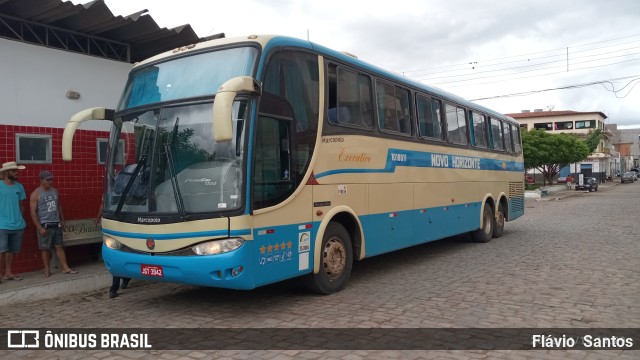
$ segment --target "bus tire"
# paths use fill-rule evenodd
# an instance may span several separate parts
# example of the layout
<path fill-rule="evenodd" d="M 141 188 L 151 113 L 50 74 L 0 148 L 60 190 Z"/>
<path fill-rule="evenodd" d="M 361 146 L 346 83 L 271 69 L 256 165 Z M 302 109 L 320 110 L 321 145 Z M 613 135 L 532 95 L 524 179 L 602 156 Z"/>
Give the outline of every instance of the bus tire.
<path fill-rule="evenodd" d="M 483 216 L 482 221 L 481 228 L 476 230 L 472 232 L 472 237 L 475 242 L 482 243 L 486 243 L 491 241 L 493 235 L 495 224 L 495 218 L 491 207 L 489 204 L 485 204 L 483 212 Z"/>
<path fill-rule="evenodd" d="M 330 222 L 325 230 L 321 246 L 320 259 L 320 271 L 316 274 L 310 274 L 306 280 L 306 285 L 314 292 L 327 295 L 337 292 L 343 289 L 346 285 L 351 273 L 353 262 L 353 254 L 350 235 L 342 224 L 335 222 Z"/>
<path fill-rule="evenodd" d="M 505 221 L 505 217 L 504 208 L 501 202 L 498 206 L 498 211 L 495 216 L 495 223 L 492 237 L 494 238 L 498 238 L 502 236 L 504 231 Z"/>

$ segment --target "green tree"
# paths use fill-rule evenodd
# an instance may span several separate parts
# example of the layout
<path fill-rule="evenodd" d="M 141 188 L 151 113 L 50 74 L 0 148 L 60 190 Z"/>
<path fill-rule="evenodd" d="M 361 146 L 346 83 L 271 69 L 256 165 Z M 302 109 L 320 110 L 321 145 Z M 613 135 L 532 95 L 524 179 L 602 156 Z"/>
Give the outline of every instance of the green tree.
<path fill-rule="evenodd" d="M 589 153 L 594 153 L 597 148 L 601 139 L 601 133 L 602 133 L 600 129 L 596 129 L 595 131 L 590 131 L 588 135 L 585 140 L 584 140 L 587 145 L 589 149 Z"/>
<path fill-rule="evenodd" d="M 525 166 L 526 169 L 538 169 L 543 175 L 543 184 L 552 183 L 554 178 L 564 166 L 581 161 L 587 157 L 590 153 L 587 143 L 570 134 L 551 134 L 543 130 L 531 130 L 522 134 L 523 149 Z"/>

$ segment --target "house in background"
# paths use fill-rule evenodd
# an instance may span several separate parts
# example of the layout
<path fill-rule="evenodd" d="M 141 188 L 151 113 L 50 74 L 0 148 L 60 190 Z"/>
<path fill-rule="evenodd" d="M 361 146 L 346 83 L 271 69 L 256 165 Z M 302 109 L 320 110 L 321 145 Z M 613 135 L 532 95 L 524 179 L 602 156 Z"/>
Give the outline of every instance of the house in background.
<path fill-rule="evenodd" d="M 536 109 L 532 111 L 526 109 L 519 113 L 505 114 L 517 120 L 523 130 L 530 131 L 528 130 L 538 129 L 555 133 L 573 133 L 585 137 L 592 131 L 599 129 L 602 131 L 602 138 L 596 150 L 584 161 L 561 169 L 559 176 L 566 176 L 570 174 L 583 174 L 588 177 L 593 176 L 603 181 L 609 176 L 614 176 L 616 169 L 616 163 L 612 154 L 612 145 L 611 140 L 613 136 L 605 126 L 606 115 L 601 112 L 553 111 L 544 111 L 541 109 Z"/>
<path fill-rule="evenodd" d="M 102 0 L 75 5 L 68 1 L 54 0 L 1 0 L 0 6 L 0 76 L 3 85 L 0 90 L 0 163 L 15 161 L 26 166 L 19 179 L 28 195 L 39 185 L 38 175 L 43 169 L 54 173 L 54 186 L 60 191 L 60 199 L 68 226 L 65 230 L 65 242 L 70 241 L 78 245 L 67 248 L 67 255 L 71 263 L 97 257 L 100 251 L 101 235 L 94 223 L 103 192 L 103 173 L 110 122 L 86 122 L 77 132 L 74 139 L 74 160 L 64 163 L 61 158 L 61 139 L 64 127 L 72 115 L 83 109 L 99 106 L 115 108 L 133 63 L 165 51 L 201 41 L 189 24 L 172 29 L 160 28 L 144 10 L 125 17 L 114 16 Z M 27 218 L 22 249 L 14 261 L 14 271 L 22 272 L 40 269 L 42 264 L 35 228 L 30 218 Z M 124 142 L 122 153 L 133 153 Z M 223 33 L 208 38 L 223 37 Z"/>
<path fill-rule="evenodd" d="M 632 168 L 640 168 L 640 129 L 618 129 L 616 124 L 608 124 L 606 127 L 608 131 L 614 135 L 611 141 L 616 150 L 619 155 L 618 167 L 616 168 L 621 174 Z"/>

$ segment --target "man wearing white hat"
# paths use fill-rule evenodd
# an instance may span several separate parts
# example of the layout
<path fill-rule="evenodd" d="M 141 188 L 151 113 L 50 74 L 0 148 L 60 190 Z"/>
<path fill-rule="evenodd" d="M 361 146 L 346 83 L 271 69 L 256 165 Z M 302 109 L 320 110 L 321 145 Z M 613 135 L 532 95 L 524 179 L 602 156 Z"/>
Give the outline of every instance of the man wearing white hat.
<path fill-rule="evenodd" d="M 23 234 L 26 223 L 22 215 L 23 211 L 23 206 L 21 201 L 26 199 L 26 194 L 23 186 L 17 181 L 18 175 L 18 171 L 26 168 L 21 165 L 17 165 L 16 162 L 5 162 L 0 169 L 0 172 L 4 177 L 0 184 L 0 262 L 5 264 L 4 275 L 1 280 L 23 280 L 20 276 L 12 272 L 11 268 L 14 255 L 19 253 L 21 248 Z"/>

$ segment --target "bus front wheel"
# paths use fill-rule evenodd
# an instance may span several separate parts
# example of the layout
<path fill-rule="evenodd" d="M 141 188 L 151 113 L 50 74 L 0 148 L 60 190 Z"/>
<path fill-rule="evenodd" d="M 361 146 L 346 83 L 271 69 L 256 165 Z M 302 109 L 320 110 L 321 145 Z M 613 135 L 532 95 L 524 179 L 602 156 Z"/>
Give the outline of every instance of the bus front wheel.
<path fill-rule="evenodd" d="M 307 279 L 307 286 L 313 291 L 322 294 L 331 294 L 342 290 L 346 285 L 352 269 L 353 255 L 350 236 L 344 226 L 336 222 L 330 222 L 325 231 L 321 245 L 320 260 L 320 271 L 316 274 L 310 274 Z"/>
<path fill-rule="evenodd" d="M 484 243 L 489 242 L 492 238 L 494 232 L 495 220 L 492 208 L 489 204 L 485 204 L 483 214 L 481 228 L 476 230 L 472 234 L 473 239 L 475 242 Z"/>

